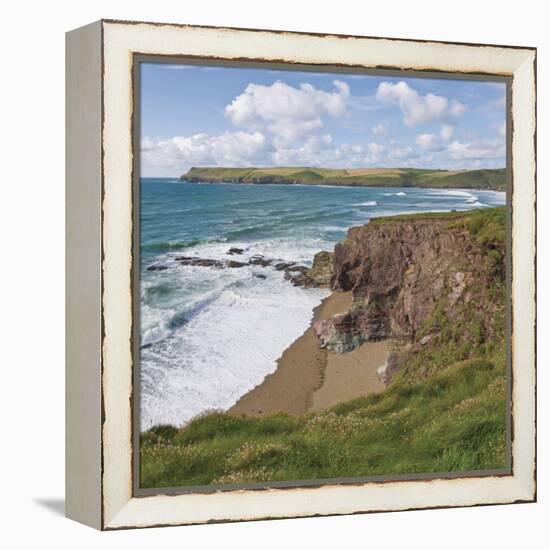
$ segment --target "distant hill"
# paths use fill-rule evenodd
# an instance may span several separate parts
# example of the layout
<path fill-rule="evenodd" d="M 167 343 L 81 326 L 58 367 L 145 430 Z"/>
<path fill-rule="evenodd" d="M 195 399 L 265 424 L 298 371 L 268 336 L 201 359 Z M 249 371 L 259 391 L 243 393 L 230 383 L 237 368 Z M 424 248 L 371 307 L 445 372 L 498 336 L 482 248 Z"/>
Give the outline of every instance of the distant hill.
<path fill-rule="evenodd" d="M 477 189 L 506 190 L 506 169 L 487 169 L 454 171 L 426 169 L 402 168 L 378 168 L 332 169 L 309 167 L 236 168 L 220 167 L 192 167 L 188 172 L 180 177 L 180 181 L 193 182 L 216 183 L 223 182 L 249 184 L 295 184 L 318 185 L 385 187 L 467 188 Z"/>

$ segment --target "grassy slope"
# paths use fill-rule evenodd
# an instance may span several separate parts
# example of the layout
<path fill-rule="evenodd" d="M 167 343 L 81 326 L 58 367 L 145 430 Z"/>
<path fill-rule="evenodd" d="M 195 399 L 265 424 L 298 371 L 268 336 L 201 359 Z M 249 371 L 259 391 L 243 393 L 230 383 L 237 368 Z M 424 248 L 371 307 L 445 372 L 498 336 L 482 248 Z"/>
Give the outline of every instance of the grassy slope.
<path fill-rule="evenodd" d="M 309 167 L 240 168 L 207 167 L 199 168 L 194 167 L 180 178 L 185 181 L 225 182 L 230 181 L 245 183 L 319 184 L 330 185 L 396 187 L 424 187 L 505 189 L 506 183 L 505 169 L 460 171 L 450 171 L 402 168 L 389 169 L 385 168 L 353 169 L 328 169 Z"/>
<path fill-rule="evenodd" d="M 181 430 L 166 425 L 154 428 L 141 435 L 141 483 L 143 487 L 158 487 L 298 479 L 320 479 L 333 477 L 479 470 L 505 467 L 505 399 L 504 296 L 503 257 L 505 226 L 505 208 L 494 208 L 459 215 L 447 214 L 449 230 L 467 230 L 474 242 L 485 251 L 486 272 L 493 274 L 492 283 L 481 288 L 471 285 L 474 307 L 462 307 L 454 312 L 452 320 L 447 318 L 444 308 L 437 306 L 416 338 L 437 332 L 436 338 L 410 355 L 391 387 L 383 393 L 353 400 L 323 411 L 295 417 L 279 414 L 258 418 L 237 417 L 222 413 L 211 414 L 197 419 Z"/>

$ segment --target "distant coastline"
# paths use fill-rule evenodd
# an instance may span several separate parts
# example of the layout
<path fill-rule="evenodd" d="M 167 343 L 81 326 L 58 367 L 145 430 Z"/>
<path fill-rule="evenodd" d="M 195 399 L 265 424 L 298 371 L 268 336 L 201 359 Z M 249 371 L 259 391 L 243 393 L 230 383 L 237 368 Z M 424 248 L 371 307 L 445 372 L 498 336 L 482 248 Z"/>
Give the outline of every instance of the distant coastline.
<path fill-rule="evenodd" d="M 314 185 L 357 187 L 398 187 L 479 189 L 504 191 L 506 187 L 506 169 L 448 170 L 405 168 L 378 168 L 332 169 L 308 167 L 235 168 L 223 167 L 193 167 L 180 177 L 180 181 L 195 183 L 212 183 Z"/>

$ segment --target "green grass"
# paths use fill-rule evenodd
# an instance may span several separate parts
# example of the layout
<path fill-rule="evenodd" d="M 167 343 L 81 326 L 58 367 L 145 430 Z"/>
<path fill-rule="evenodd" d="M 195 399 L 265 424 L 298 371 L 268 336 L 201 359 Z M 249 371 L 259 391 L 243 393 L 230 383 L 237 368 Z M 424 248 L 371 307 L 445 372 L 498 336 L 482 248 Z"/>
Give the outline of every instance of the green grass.
<path fill-rule="evenodd" d="M 221 413 L 211 414 L 198 419 L 182 430 L 157 427 L 141 435 L 141 487 L 159 487 L 290 480 L 303 480 L 428 472 L 445 472 L 505 468 L 505 378 L 502 366 L 489 360 L 473 359 L 452 365 L 423 382 L 412 385 L 401 383 L 394 385 L 384 393 L 357 399 L 318 413 L 293 417 L 281 414 L 260 418 L 236 417 Z"/>
<path fill-rule="evenodd" d="M 494 247 L 504 248 L 506 233 L 506 219 L 507 211 L 505 206 L 500 207 L 481 209 L 470 212 L 457 219 L 456 223 L 450 225 L 449 228 L 463 227 L 467 229 L 474 242 L 481 247 L 494 249 Z"/>
<path fill-rule="evenodd" d="M 506 236 L 506 206 L 485 208 L 462 212 L 426 213 L 405 214 L 373 218 L 369 223 L 375 225 L 382 225 L 401 222 L 438 221 L 445 222 L 443 229 L 458 229 L 462 228 L 468 231 L 474 243 L 482 247 L 493 245 L 503 248 Z"/>
<path fill-rule="evenodd" d="M 491 189 L 504 190 L 506 186 L 506 169 L 452 171 L 406 168 L 387 169 L 383 168 L 362 169 L 334 169 L 311 167 L 273 167 L 251 168 L 201 167 L 194 167 L 181 177 L 182 181 L 221 182 L 291 184 L 295 183 L 317 185 L 391 187 L 426 187 Z"/>
<path fill-rule="evenodd" d="M 158 487 L 316 479 L 439 472 L 457 472 L 506 468 L 506 382 L 504 250 L 506 208 L 493 208 L 458 214 L 399 216 L 375 221 L 383 224 L 388 219 L 437 219 L 442 221 L 442 231 L 467 231 L 480 254 L 479 266 L 468 281 L 466 292 L 470 294 L 470 302 L 459 304 L 449 312 L 446 300 L 438 302 L 415 336 L 402 368 L 386 391 L 340 404 L 327 410 L 296 416 L 276 414 L 255 418 L 213 413 L 196 419 L 182 429 L 166 426 L 155 427 L 141 435 L 141 487 Z M 427 334 L 433 338 L 425 346 L 418 343 Z"/>

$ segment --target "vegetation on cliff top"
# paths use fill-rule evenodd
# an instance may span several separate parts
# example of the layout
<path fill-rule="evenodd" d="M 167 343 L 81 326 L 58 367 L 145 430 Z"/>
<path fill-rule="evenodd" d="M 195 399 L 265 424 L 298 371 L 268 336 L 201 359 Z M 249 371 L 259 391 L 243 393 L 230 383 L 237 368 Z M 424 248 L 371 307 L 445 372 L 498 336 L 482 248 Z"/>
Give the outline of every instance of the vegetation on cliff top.
<path fill-rule="evenodd" d="M 384 392 L 347 402 L 322 412 L 295 417 L 283 414 L 252 418 L 216 413 L 199 418 L 181 430 L 167 426 L 155 427 L 141 436 L 141 487 L 161 487 L 232 483 L 321 479 L 336 477 L 468 471 L 505 468 L 505 379 L 503 367 L 490 359 L 471 359 L 452 364 L 437 374 L 417 384 L 396 383 Z"/>
<path fill-rule="evenodd" d="M 450 314 L 444 304 L 437 304 L 414 339 L 402 369 L 386 391 L 337 405 L 324 411 L 295 416 L 276 414 L 255 418 L 233 416 L 225 413 L 214 413 L 199 417 L 182 429 L 166 426 L 155 427 L 141 435 L 141 487 L 154 487 L 317 479 L 379 475 L 469 471 L 507 468 L 506 441 L 506 386 L 504 245 L 506 212 L 503 207 L 460 214 L 421 215 L 426 219 L 445 219 L 449 230 L 465 228 L 473 241 L 483 251 L 484 265 L 479 267 L 485 281 L 473 280 L 467 284 L 471 297 L 469 304 L 458 304 Z"/>
<path fill-rule="evenodd" d="M 329 169 L 312 167 L 231 168 L 223 167 L 192 167 L 187 173 L 181 176 L 181 181 L 196 182 L 221 182 L 271 184 L 296 184 L 346 186 L 397 187 L 461 188 L 504 190 L 506 186 L 506 169 L 485 169 L 456 171 L 404 168 Z"/>

